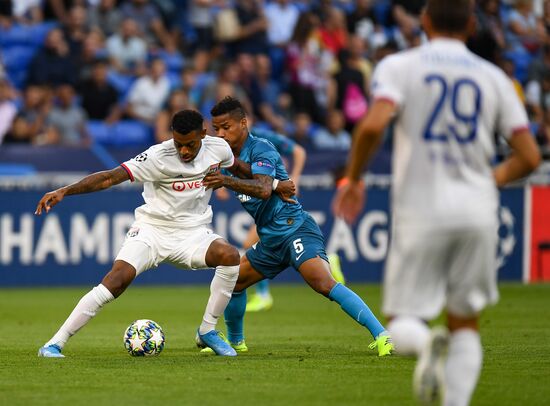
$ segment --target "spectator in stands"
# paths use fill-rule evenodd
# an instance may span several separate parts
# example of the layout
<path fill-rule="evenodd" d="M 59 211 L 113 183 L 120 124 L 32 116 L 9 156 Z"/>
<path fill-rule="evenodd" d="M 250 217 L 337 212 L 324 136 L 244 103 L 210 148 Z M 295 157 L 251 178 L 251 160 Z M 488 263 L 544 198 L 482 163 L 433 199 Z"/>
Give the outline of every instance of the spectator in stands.
<path fill-rule="evenodd" d="M 394 21 L 404 38 L 410 38 L 415 35 L 420 31 L 420 14 L 425 4 L 425 0 L 392 0 L 392 16 Z"/>
<path fill-rule="evenodd" d="M 527 87 L 526 96 L 526 101 L 532 120 L 540 124 L 543 120 L 545 111 L 550 110 L 550 68 L 547 68 L 539 81 L 531 81 Z"/>
<path fill-rule="evenodd" d="M 69 19 L 69 10 L 73 7 L 71 6 L 82 4 L 82 0 L 44 0 L 44 20 L 57 20 L 59 23 L 63 24 L 67 23 Z"/>
<path fill-rule="evenodd" d="M 345 130 L 344 126 L 345 122 L 343 113 L 338 110 L 330 110 L 327 117 L 326 127 L 321 127 L 314 132 L 313 137 L 313 143 L 315 147 L 320 150 L 349 150 L 351 146 L 351 134 Z"/>
<path fill-rule="evenodd" d="M 122 74 L 139 75 L 143 73 L 145 69 L 145 65 L 148 51 L 146 41 L 140 37 L 139 28 L 135 20 L 129 18 L 125 18 L 122 23 L 118 32 L 107 39 L 106 46 L 107 54 L 113 67 Z"/>
<path fill-rule="evenodd" d="M 372 7 L 372 0 L 357 0 L 354 9 L 347 17 L 347 28 L 349 33 L 353 35 L 357 35 L 366 40 L 375 32 L 375 23 L 376 19 Z"/>
<path fill-rule="evenodd" d="M 75 5 L 69 11 L 69 18 L 63 29 L 65 37 L 69 46 L 69 52 L 71 56 L 75 60 L 79 58 L 82 52 L 84 41 L 89 31 L 88 30 L 85 24 L 86 20 L 86 10 L 83 6 Z"/>
<path fill-rule="evenodd" d="M 83 82 L 79 88 L 79 93 L 81 96 L 81 103 L 83 108 L 86 112 L 89 119 L 96 120 L 103 120 L 109 123 L 113 123 L 119 120 L 121 116 L 121 110 L 118 103 L 118 93 L 114 87 L 108 83 L 107 79 L 108 65 L 105 60 L 99 59 L 94 62 L 91 77 Z"/>
<path fill-rule="evenodd" d="M 328 79 L 328 71 L 333 59 L 331 53 L 324 49 L 320 41 L 318 28 L 320 23 L 318 18 L 314 13 L 306 12 L 300 15 L 287 51 L 287 62 L 290 79 L 289 90 L 296 110 L 307 112 L 316 123 L 323 123 L 325 118 L 324 112 L 326 106 Z"/>
<path fill-rule="evenodd" d="M 58 135 L 57 143 L 69 146 L 86 146 L 90 145 L 91 141 L 86 129 L 87 114 L 75 101 L 75 92 L 72 84 L 62 84 L 56 90 L 57 102 L 47 116 L 47 125 L 55 131 Z"/>
<path fill-rule="evenodd" d="M 351 53 L 346 49 L 340 51 L 338 57 L 339 65 L 339 69 L 333 76 L 331 83 L 331 99 L 329 105 L 330 108 L 343 112 L 343 116 L 345 121 L 345 128 L 350 132 L 354 125 L 366 114 L 367 110 L 368 80 L 360 70 L 356 69 L 352 64 Z"/>
<path fill-rule="evenodd" d="M 287 127 L 288 111 L 291 106 L 290 96 L 286 93 L 281 92 L 279 81 L 272 80 L 271 59 L 266 56 L 256 57 L 255 73 L 260 94 L 261 93 L 264 105 L 260 107 L 260 118 L 268 122 L 275 131 L 283 134 L 287 134 L 286 127 Z"/>
<path fill-rule="evenodd" d="M 339 51 L 347 46 L 348 38 L 347 26 L 345 14 L 340 10 L 335 7 L 331 7 L 321 25 L 319 33 L 323 47 L 331 52 L 335 57 Z"/>
<path fill-rule="evenodd" d="M 303 112 L 299 112 L 294 115 L 292 137 L 296 142 L 310 152 L 314 147 L 311 139 L 312 125 L 312 121 L 310 117 L 307 113 Z"/>
<path fill-rule="evenodd" d="M 103 33 L 98 29 L 94 29 L 88 33 L 84 40 L 81 52 L 76 62 L 78 69 L 78 80 L 81 81 L 85 80 L 91 77 L 92 68 L 95 61 L 103 55 L 104 45 L 105 43 Z"/>
<path fill-rule="evenodd" d="M 537 52 L 544 41 L 545 30 L 543 25 L 533 12 L 533 0 L 516 0 L 513 9 L 509 14 L 506 29 L 507 42 L 511 50 L 518 52 L 522 51 L 526 53 L 533 54 Z"/>
<path fill-rule="evenodd" d="M 2 144 L 3 139 L 10 129 L 13 122 L 17 113 L 17 108 L 14 102 L 15 96 L 16 98 L 16 93 L 9 82 L 7 77 L 0 75 L 0 144 Z"/>
<path fill-rule="evenodd" d="M 481 57 L 493 63 L 497 63 L 502 50 L 504 50 L 506 45 L 504 31 L 499 13 L 499 0 L 480 0 L 476 9 L 476 33 L 470 37 L 468 41 L 468 48 Z"/>
<path fill-rule="evenodd" d="M 144 31 L 145 37 L 150 46 L 156 47 L 158 44 L 170 52 L 174 52 L 176 48 L 172 38 L 166 29 L 162 21 L 160 14 L 153 4 L 150 3 L 149 0 L 129 0 L 123 4 L 120 10 L 123 18 L 130 18 L 136 21 L 139 27 Z"/>
<path fill-rule="evenodd" d="M 149 74 L 141 77 L 133 84 L 129 91 L 128 99 L 126 109 L 126 114 L 131 118 L 139 120 L 149 124 L 153 124 L 157 115 L 161 109 L 169 94 L 170 88 L 170 83 L 165 74 L 166 70 L 165 64 L 162 59 L 157 58 L 152 61 L 149 71 Z"/>
<path fill-rule="evenodd" d="M 267 35 L 270 46 L 282 47 L 286 47 L 291 39 L 293 31 L 300 13 L 295 4 L 289 0 L 273 0 L 275 1 L 265 4 L 265 16 L 268 22 Z"/>
<path fill-rule="evenodd" d="M 264 14 L 261 4 L 258 0 L 236 0 L 236 10 L 240 28 L 238 39 L 231 44 L 231 53 L 236 56 L 241 53 L 245 53 L 255 55 L 267 52 L 268 46 L 267 35 L 268 21 Z"/>
<path fill-rule="evenodd" d="M 181 89 L 176 89 L 171 92 L 167 102 L 166 108 L 163 109 L 157 116 L 155 126 L 155 141 L 159 143 L 167 140 L 172 139 L 172 130 L 170 126 L 173 116 L 179 111 L 187 109 L 195 109 L 195 106 L 191 105 L 185 92 Z"/>
<path fill-rule="evenodd" d="M 513 59 L 508 57 L 504 57 L 499 61 L 499 65 L 506 74 L 510 79 L 513 84 L 515 90 L 519 99 L 524 103 L 526 102 L 526 98 L 521 83 L 514 77 L 515 65 Z"/>
<path fill-rule="evenodd" d="M 77 75 L 74 63 L 69 52 L 69 47 L 65 39 L 62 31 L 58 28 L 53 28 L 47 35 L 45 41 L 44 48 L 37 52 L 29 67 L 28 83 L 33 84 L 39 84 L 58 85 L 62 83 L 75 83 Z"/>
<path fill-rule="evenodd" d="M 189 6 L 189 22 L 195 32 L 196 38 L 194 42 L 194 51 L 193 64 L 197 72 L 204 72 L 208 69 L 212 55 L 213 49 L 216 45 L 213 32 L 214 18 L 213 7 L 222 7 L 224 0 L 191 0 Z"/>
<path fill-rule="evenodd" d="M 18 143 L 39 144 L 37 145 L 55 143 L 57 140 L 57 134 L 51 129 L 46 126 L 46 118 L 51 107 L 51 101 L 49 97 L 49 89 L 42 86 L 28 85 L 24 93 L 23 106 L 14 121 L 11 129 L 4 139 L 4 143 Z"/>
<path fill-rule="evenodd" d="M 86 18 L 86 24 L 88 29 L 100 29 L 104 35 L 108 37 L 114 34 L 118 29 L 120 25 L 121 19 L 120 11 L 116 7 L 116 0 L 100 0 L 98 4 L 92 5 L 88 10 Z"/>
<path fill-rule="evenodd" d="M 190 103 L 197 108 L 199 107 L 200 103 L 202 89 L 199 86 L 198 82 L 198 78 L 199 72 L 192 66 L 187 65 L 183 68 L 181 72 L 181 88 L 186 94 L 188 98 Z"/>

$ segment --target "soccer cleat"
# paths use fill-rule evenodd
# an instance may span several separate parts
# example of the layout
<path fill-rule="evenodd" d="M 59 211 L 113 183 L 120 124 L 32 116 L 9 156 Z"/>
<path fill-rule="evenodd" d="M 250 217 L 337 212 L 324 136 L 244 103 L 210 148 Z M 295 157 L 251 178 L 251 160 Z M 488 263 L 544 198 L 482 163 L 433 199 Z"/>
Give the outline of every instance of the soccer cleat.
<path fill-rule="evenodd" d="M 246 308 L 246 312 L 256 312 L 268 310 L 272 308 L 273 304 L 273 298 L 270 294 L 264 295 L 255 294 L 251 298 L 247 303 Z"/>
<path fill-rule="evenodd" d="M 423 405 L 431 405 L 441 396 L 444 390 L 444 372 L 449 340 L 449 335 L 448 330 L 444 327 L 440 326 L 432 329 L 429 341 L 427 345 L 422 352 L 417 362 L 414 373 L 413 382 L 413 387 L 417 398 Z"/>
<path fill-rule="evenodd" d="M 248 348 L 244 340 L 242 340 L 236 343 L 232 343 L 221 333 L 220 332 L 221 337 L 238 353 L 241 353 L 248 352 Z M 200 353 L 208 355 L 209 354 L 214 354 L 214 352 L 211 348 L 207 347 L 201 350 Z"/>
<path fill-rule="evenodd" d="M 198 330 L 195 339 L 196 343 L 199 348 L 203 348 L 208 347 L 212 349 L 215 354 L 223 356 L 236 356 L 237 352 L 228 344 L 227 340 L 222 333 L 216 330 L 214 330 L 202 335 L 201 335 Z"/>
<path fill-rule="evenodd" d="M 55 358 L 62 358 L 66 357 L 61 353 L 61 348 L 58 346 L 54 344 L 51 345 L 42 347 L 38 350 L 38 357 Z"/>
<path fill-rule="evenodd" d="M 391 355 L 394 349 L 392 341 L 389 335 L 381 334 L 376 338 L 374 342 L 370 343 L 368 347 L 373 350 L 377 349 L 380 357 L 384 356 Z"/>
<path fill-rule="evenodd" d="M 341 269 L 340 259 L 338 254 L 330 254 L 332 255 L 328 255 L 329 264 L 330 266 L 330 270 L 331 274 L 335 281 L 340 283 L 345 286 L 345 278 L 343 273 Z"/>

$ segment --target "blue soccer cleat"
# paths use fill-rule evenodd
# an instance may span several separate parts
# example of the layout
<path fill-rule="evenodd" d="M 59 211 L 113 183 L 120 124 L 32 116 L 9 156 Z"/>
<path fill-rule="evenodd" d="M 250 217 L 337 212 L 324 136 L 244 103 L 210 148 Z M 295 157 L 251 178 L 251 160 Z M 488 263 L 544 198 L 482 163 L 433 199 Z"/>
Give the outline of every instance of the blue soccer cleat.
<path fill-rule="evenodd" d="M 200 348 L 210 347 L 217 355 L 226 356 L 237 356 L 236 350 L 224 339 L 220 332 L 216 330 L 214 330 L 202 335 L 197 331 L 196 338 L 195 338 L 197 346 Z"/>
<path fill-rule="evenodd" d="M 58 346 L 54 344 L 51 345 L 42 347 L 38 350 L 38 357 L 55 358 L 62 358 L 66 357 L 61 353 L 61 348 Z"/>

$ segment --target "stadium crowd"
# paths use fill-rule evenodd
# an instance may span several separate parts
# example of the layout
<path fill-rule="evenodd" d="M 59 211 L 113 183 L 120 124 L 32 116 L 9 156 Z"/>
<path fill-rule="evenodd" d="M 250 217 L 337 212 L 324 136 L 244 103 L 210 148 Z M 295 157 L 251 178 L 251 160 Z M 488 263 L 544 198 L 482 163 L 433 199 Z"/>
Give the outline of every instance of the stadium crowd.
<path fill-rule="evenodd" d="M 272 129 L 293 138 L 308 150 L 346 150 L 350 148 L 352 127 L 368 109 L 370 80 L 373 68 L 384 56 L 419 44 L 426 40 L 418 21 L 425 0 L 8 0 L 0 0 L 0 143 L 81 145 L 87 146 L 94 142 L 119 145 L 153 143 L 171 138 L 169 123 L 174 112 L 186 108 L 195 108 L 208 117 L 210 108 L 221 98 L 229 94 L 242 100 L 256 126 Z M 546 153 L 550 144 L 550 0 L 477 0 L 477 31 L 467 44 L 477 54 L 499 65 L 509 75 L 529 112 L 533 132 Z"/>

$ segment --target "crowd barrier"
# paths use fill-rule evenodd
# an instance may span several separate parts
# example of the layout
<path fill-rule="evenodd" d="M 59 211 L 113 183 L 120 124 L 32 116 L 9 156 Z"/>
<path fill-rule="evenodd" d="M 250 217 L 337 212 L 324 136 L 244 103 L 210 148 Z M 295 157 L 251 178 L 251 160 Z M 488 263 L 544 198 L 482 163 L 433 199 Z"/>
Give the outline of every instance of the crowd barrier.
<path fill-rule="evenodd" d="M 114 189 L 86 195 L 67 197 L 47 215 L 34 216 L 36 205 L 46 189 L 0 191 L 0 286 L 88 285 L 97 283 L 109 269 L 133 219 L 133 209 L 142 203 L 141 190 L 133 188 Z M 369 189 L 366 209 L 355 226 L 350 228 L 342 222 L 334 219 L 330 212 L 330 207 L 333 191 L 325 189 L 305 189 L 301 191 L 300 202 L 316 218 L 326 238 L 327 250 L 340 254 L 343 271 L 349 281 L 380 282 L 390 239 L 389 191 L 387 187 L 374 186 Z M 531 281 L 550 280 L 550 186 L 506 188 L 501 194 L 498 258 L 500 280 Z M 225 202 L 212 198 L 214 214 L 213 229 L 239 247 L 245 237 L 252 220 L 234 197 Z M 182 271 L 166 265 L 140 275 L 136 283 L 164 284 L 183 283 L 202 283 L 211 280 L 212 271 Z M 288 269 L 276 280 L 295 281 L 300 279 L 298 273 Z"/>

